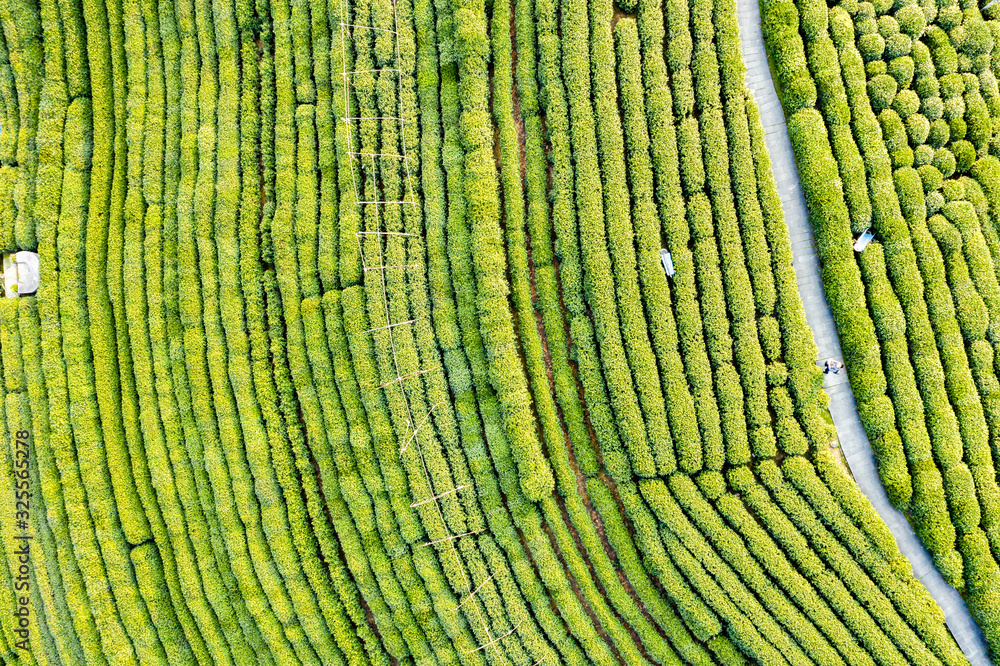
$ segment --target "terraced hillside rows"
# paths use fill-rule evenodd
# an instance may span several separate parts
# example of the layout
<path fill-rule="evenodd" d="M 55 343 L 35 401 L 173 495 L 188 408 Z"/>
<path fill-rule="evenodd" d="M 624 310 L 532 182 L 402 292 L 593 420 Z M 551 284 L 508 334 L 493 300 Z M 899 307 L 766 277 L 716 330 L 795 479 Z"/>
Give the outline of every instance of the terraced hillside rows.
<path fill-rule="evenodd" d="M 1000 23 L 997 8 L 957 2 L 819 2 L 763 2 L 765 37 L 772 56 L 823 265 L 824 284 L 836 319 L 863 424 L 875 447 L 881 477 L 894 504 L 908 513 L 946 580 L 964 594 L 994 653 L 1000 648 L 1000 490 L 997 483 L 1000 449 L 1000 388 L 996 356 L 1000 310 L 998 223 L 1000 219 Z M 851 240 L 870 226 L 876 238 L 860 255 L 851 251 Z"/>
<path fill-rule="evenodd" d="M 833 437 L 756 106 L 746 91 L 733 1 L 554 0 L 313 0 L 5 0 L 0 3 L 0 246 L 38 250 L 43 275 L 38 295 L 0 302 L 3 462 L 16 471 L 1 500 L 11 511 L 30 494 L 29 526 L 4 525 L 0 563 L 0 663 L 126 665 L 627 664 L 948 665 L 966 663 L 936 607 L 879 518 L 828 448 Z M 668 248 L 677 272 L 668 280 L 660 263 L 660 247 Z M 18 548 L 31 536 L 27 574 Z"/>

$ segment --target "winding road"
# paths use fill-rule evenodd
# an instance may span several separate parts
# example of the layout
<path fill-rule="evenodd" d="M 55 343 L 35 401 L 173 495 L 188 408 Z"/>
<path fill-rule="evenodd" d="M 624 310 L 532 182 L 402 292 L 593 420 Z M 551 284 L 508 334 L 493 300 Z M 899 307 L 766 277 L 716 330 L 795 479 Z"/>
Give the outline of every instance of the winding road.
<path fill-rule="evenodd" d="M 833 317 L 825 298 L 820 273 L 820 265 L 782 109 L 770 73 L 762 33 L 758 0 L 737 0 L 742 50 L 747 69 L 747 86 L 753 93 L 758 103 L 768 149 L 789 232 L 799 292 L 805 307 L 807 321 L 814 334 L 819 354 L 818 363 L 828 359 L 843 359 Z M 891 505 L 876 471 L 874 456 L 858 415 L 854 398 L 845 373 L 827 375 L 824 387 L 830 397 L 830 411 L 839 435 L 839 441 L 855 480 L 891 530 L 903 554 L 910 560 L 915 575 L 926 587 L 945 613 L 947 625 L 972 666 L 989 666 L 986 644 L 979 628 L 972 618 L 964 601 L 955 589 L 946 584 L 903 514 Z"/>

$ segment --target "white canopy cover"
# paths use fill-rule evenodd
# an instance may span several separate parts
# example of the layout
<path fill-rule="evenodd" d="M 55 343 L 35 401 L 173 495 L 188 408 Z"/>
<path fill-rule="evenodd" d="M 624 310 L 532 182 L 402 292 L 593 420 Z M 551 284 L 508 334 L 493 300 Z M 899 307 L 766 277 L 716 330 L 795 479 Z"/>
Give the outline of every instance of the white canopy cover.
<path fill-rule="evenodd" d="M 5 295 L 9 298 L 15 298 L 19 296 L 32 294 L 37 291 L 39 284 L 39 254 L 28 251 L 21 251 L 14 253 L 3 254 L 3 282 Z"/>

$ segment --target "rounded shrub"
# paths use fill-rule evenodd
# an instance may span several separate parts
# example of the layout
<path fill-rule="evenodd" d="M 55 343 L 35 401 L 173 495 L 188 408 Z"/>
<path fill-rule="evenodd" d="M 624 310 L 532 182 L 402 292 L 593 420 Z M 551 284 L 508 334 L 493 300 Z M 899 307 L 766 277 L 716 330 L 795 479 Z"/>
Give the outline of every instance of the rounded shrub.
<path fill-rule="evenodd" d="M 977 158 L 977 154 L 975 149 L 969 141 L 963 139 L 955 141 L 951 144 L 950 149 L 956 160 L 956 172 L 963 173 L 968 171 L 975 162 Z"/>
<path fill-rule="evenodd" d="M 973 61 L 969 56 L 963 53 L 958 53 L 956 62 L 958 71 L 964 73 L 968 73 L 973 71 Z"/>
<path fill-rule="evenodd" d="M 984 94 L 990 102 L 991 109 L 996 109 L 995 115 L 1000 115 L 1000 84 L 996 74 L 992 71 L 988 67 L 980 72 L 977 77 Z"/>
<path fill-rule="evenodd" d="M 858 411 L 862 422 L 869 437 L 879 437 L 886 433 L 895 430 L 895 413 L 890 398 L 885 395 L 880 395 L 869 401 L 858 405 Z"/>
<path fill-rule="evenodd" d="M 960 591 L 964 589 L 963 570 L 963 560 L 961 555 L 956 551 L 952 550 L 941 556 L 934 559 L 934 563 L 936 567 L 941 573 L 946 582 Z M 931 529 L 935 529 L 932 525 Z"/>
<path fill-rule="evenodd" d="M 914 166 L 919 167 L 925 164 L 930 164 L 933 159 L 934 153 L 934 149 L 928 145 L 924 144 L 918 146 L 915 150 L 915 157 Z M 929 122 L 927 125 L 929 133 Z"/>
<path fill-rule="evenodd" d="M 909 116 L 905 121 L 907 134 L 909 139 L 909 143 L 913 146 L 918 146 L 917 151 L 922 148 L 928 137 L 931 125 L 929 120 L 923 114 L 916 113 Z"/>
<path fill-rule="evenodd" d="M 955 227 L 942 215 L 935 215 L 928 219 L 928 226 L 937 242 L 944 255 L 949 255 L 956 252 L 960 252 L 962 248 L 962 239 L 961 235 Z M 942 191 L 945 201 L 950 201 L 947 191 L 949 188 L 945 187 Z M 956 301 L 958 298 L 956 293 Z"/>
<path fill-rule="evenodd" d="M 899 24 L 893 16 L 889 15 L 881 15 L 877 20 L 879 33 L 887 40 L 889 40 L 891 36 L 900 32 Z"/>
<path fill-rule="evenodd" d="M 766 358 L 775 360 L 781 358 L 781 332 L 777 319 L 770 315 L 766 315 L 757 320 L 758 333 L 762 350 Z"/>
<path fill-rule="evenodd" d="M 736 492 L 740 493 L 745 492 L 750 489 L 757 483 L 752 470 L 745 465 L 728 468 L 727 477 L 730 487 Z"/>
<path fill-rule="evenodd" d="M 903 7 L 896 12 L 895 16 L 900 32 L 909 36 L 915 39 L 921 36 L 927 25 L 925 17 L 919 6 L 911 4 Z"/>
<path fill-rule="evenodd" d="M 895 58 L 907 55 L 911 52 L 912 42 L 910 37 L 901 33 L 897 33 L 887 38 L 884 54 L 885 58 Z"/>
<path fill-rule="evenodd" d="M 943 195 L 938 191 L 928 193 L 925 198 L 926 212 L 927 216 L 931 216 L 941 210 L 945 203 Z"/>
<path fill-rule="evenodd" d="M 895 79 L 887 74 L 881 74 L 872 78 L 867 85 L 868 93 L 872 108 L 877 113 L 891 105 L 897 93 L 897 85 Z"/>
<path fill-rule="evenodd" d="M 952 44 L 957 51 L 961 52 L 961 47 L 966 38 L 967 30 L 965 24 L 960 24 L 948 29 L 948 36 Z"/>
<path fill-rule="evenodd" d="M 912 166 L 914 161 L 914 151 L 908 146 L 904 146 L 892 152 L 890 156 L 891 158 L 893 168 L 897 169 L 905 167 Z"/>
<path fill-rule="evenodd" d="M 875 8 L 872 2 L 865 0 L 858 3 L 857 10 L 853 15 L 855 20 L 855 22 L 869 19 L 876 20 L 876 15 Z"/>
<path fill-rule="evenodd" d="M 930 121 L 933 122 L 941 118 L 943 114 L 944 106 L 943 100 L 939 97 L 931 96 L 922 99 L 920 112 Z"/>
<path fill-rule="evenodd" d="M 714 500 L 720 497 L 726 492 L 727 486 L 726 481 L 721 472 L 710 470 L 697 475 L 697 483 L 700 489 L 707 499 Z"/>
<path fill-rule="evenodd" d="M 939 78 L 941 96 L 946 100 L 957 96 L 961 96 L 965 91 L 965 79 L 960 73 L 952 73 Z"/>
<path fill-rule="evenodd" d="M 908 89 L 904 89 L 897 94 L 893 102 L 892 107 L 901 119 L 905 119 L 918 112 L 920 108 L 920 100 L 915 91 Z"/>
<path fill-rule="evenodd" d="M 915 89 L 922 100 L 939 97 L 940 88 L 937 79 L 933 74 L 929 75 L 918 75 L 915 84 Z"/>
<path fill-rule="evenodd" d="M 880 60 L 885 52 L 886 42 L 884 38 L 879 34 L 875 33 L 863 34 L 857 41 L 857 46 L 862 56 L 866 62 L 870 62 Z"/>
<path fill-rule="evenodd" d="M 991 54 L 982 54 L 971 58 L 972 65 L 970 71 L 975 72 L 979 72 L 988 71 L 991 63 Z"/>
<path fill-rule="evenodd" d="M 964 119 L 968 126 L 968 140 L 979 149 L 986 145 L 996 136 L 997 118 L 990 119 L 989 107 L 977 91 L 966 96 L 966 111 Z M 966 137 L 953 137 L 957 139 Z"/>
<path fill-rule="evenodd" d="M 887 73 L 888 69 L 886 61 L 880 59 L 878 60 L 872 61 L 865 64 L 865 73 L 867 78 L 870 79 L 883 74 Z"/>
<path fill-rule="evenodd" d="M 950 5 L 950 6 L 939 8 L 937 18 L 937 24 L 943 29 L 949 31 L 960 24 L 962 20 L 962 13 L 957 5 Z"/>
<path fill-rule="evenodd" d="M 979 77 L 976 73 L 967 72 L 962 75 L 965 86 L 964 92 L 967 94 L 979 91 L 985 83 L 981 82 Z"/>
<path fill-rule="evenodd" d="M 858 12 L 859 4 L 858 0 L 842 0 L 838 5 L 851 16 L 855 16 Z"/>
<path fill-rule="evenodd" d="M 887 66 L 887 73 L 895 79 L 899 88 L 902 89 L 909 88 L 913 80 L 915 70 L 915 66 L 911 57 L 905 55 L 892 59 Z"/>
<path fill-rule="evenodd" d="M 960 180 L 954 179 L 949 179 L 944 182 L 941 193 L 945 202 L 949 202 L 959 200 L 964 200 L 966 194 L 964 185 Z"/>
<path fill-rule="evenodd" d="M 893 10 L 894 0 L 874 0 L 874 7 L 877 15 L 880 16 L 884 15 Z"/>
<path fill-rule="evenodd" d="M 809 75 L 797 77 L 788 83 L 783 89 L 783 100 L 786 108 L 795 109 L 810 108 L 815 106 L 817 98 L 817 89 L 813 80 Z"/>
<path fill-rule="evenodd" d="M 942 186 L 943 181 L 943 177 L 941 173 L 935 166 L 930 164 L 919 167 L 918 172 L 920 176 L 925 193 L 936 191 Z"/>
<path fill-rule="evenodd" d="M 781 386 L 787 383 L 788 377 L 788 373 L 786 365 L 780 362 L 768 363 L 766 367 L 766 378 L 768 385 L 774 387 Z"/>
<path fill-rule="evenodd" d="M 956 116 L 947 121 L 949 129 L 949 138 L 954 141 L 961 140 L 966 138 L 968 126 L 965 120 L 960 116 Z"/>
<path fill-rule="evenodd" d="M 912 481 L 907 467 L 901 439 L 899 434 L 894 430 L 871 439 L 872 447 L 876 455 L 878 473 L 891 503 L 897 507 L 906 507 L 912 495 Z"/>
<path fill-rule="evenodd" d="M 936 76 L 933 60 L 929 47 L 924 43 L 923 39 L 919 39 L 914 42 L 912 50 L 912 56 L 917 66 L 917 72 L 918 76 L 930 75 Z"/>
<path fill-rule="evenodd" d="M 941 119 L 937 119 L 931 123 L 931 130 L 928 138 L 928 142 L 934 149 L 941 147 L 947 143 L 950 137 L 950 129 L 947 121 Z"/>
<path fill-rule="evenodd" d="M 909 560 L 904 555 L 900 555 L 892 559 L 889 564 L 894 576 L 901 581 L 905 581 L 913 576 L 913 569 Z"/>
<path fill-rule="evenodd" d="M 932 164 L 940 173 L 943 178 L 948 178 L 955 173 L 956 165 L 956 159 L 949 149 L 942 147 L 935 151 L 935 155 Z"/>
<path fill-rule="evenodd" d="M 875 18 L 859 17 L 854 22 L 854 28 L 855 34 L 858 39 L 866 35 L 873 35 L 878 33 L 878 25 Z"/>
<path fill-rule="evenodd" d="M 904 147 L 908 146 L 908 139 L 904 125 L 902 121 L 895 111 L 891 109 L 885 109 L 879 115 L 879 122 L 882 129 L 883 139 L 887 149 L 890 153 Z"/>

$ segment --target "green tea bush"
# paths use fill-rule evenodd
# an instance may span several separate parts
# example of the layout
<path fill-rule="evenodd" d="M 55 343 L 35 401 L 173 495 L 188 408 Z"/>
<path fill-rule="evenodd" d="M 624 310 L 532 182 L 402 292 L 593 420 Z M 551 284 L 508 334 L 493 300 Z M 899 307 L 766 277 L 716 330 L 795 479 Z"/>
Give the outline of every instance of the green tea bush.
<path fill-rule="evenodd" d="M 936 151 L 932 164 L 938 171 L 943 178 L 949 178 L 955 173 L 956 165 L 956 158 L 948 148 L 941 148 Z M 931 189 L 938 189 L 939 185 Z"/>
<path fill-rule="evenodd" d="M 895 79 L 900 90 L 904 90 L 908 89 L 913 81 L 915 70 L 915 66 L 911 57 L 905 55 L 895 58 L 890 61 L 887 66 L 887 73 Z"/>
<path fill-rule="evenodd" d="M 955 170 L 960 173 L 966 173 L 976 161 L 976 151 L 973 145 L 969 142 L 965 140 L 960 140 L 952 143 L 949 149 L 953 155 L 956 163 Z"/>
<path fill-rule="evenodd" d="M 887 74 L 888 72 L 888 66 L 885 60 L 880 59 L 873 61 L 864 64 L 864 69 L 865 75 L 869 78 L 873 78 L 877 76 Z"/>
<path fill-rule="evenodd" d="M 900 30 L 899 24 L 893 16 L 885 14 L 887 15 L 882 15 L 877 19 L 878 27 L 878 31 L 887 42 L 894 34 L 899 34 Z"/>
<path fill-rule="evenodd" d="M 880 61 L 886 48 L 886 41 L 884 37 L 878 33 L 863 34 L 857 41 L 858 48 L 866 62 Z"/>
<path fill-rule="evenodd" d="M 908 146 L 908 138 L 906 129 L 898 114 L 892 109 L 885 109 L 880 113 L 878 118 L 886 148 L 891 153 Z"/>
<path fill-rule="evenodd" d="M 951 137 L 951 129 L 947 121 L 940 117 L 939 119 L 932 121 L 930 132 L 928 138 L 928 144 L 937 149 L 943 147 Z"/>
<path fill-rule="evenodd" d="M 968 126 L 964 119 L 958 115 L 948 120 L 949 136 L 949 140 L 960 140 L 965 139 L 968 130 Z"/>
<path fill-rule="evenodd" d="M 962 20 L 962 12 L 957 3 L 942 3 L 943 5 L 939 11 L 936 22 L 943 30 L 948 31 L 960 25 Z"/>
<path fill-rule="evenodd" d="M 934 149 L 926 144 L 921 144 L 915 150 L 915 161 L 914 166 L 919 167 L 929 163 L 933 160 L 934 154 Z M 929 122 L 927 128 L 929 133 Z"/>
<path fill-rule="evenodd" d="M 915 92 L 911 90 L 905 89 L 899 92 L 893 102 L 892 107 L 901 118 L 906 119 L 919 111 L 921 101 Z"/>
<path fill-rule="evenodd" d="M 962 76 L 956 72 L 939 78 L 939 82 L 941 87 L 941 96 L 945 99 L 956 97 L 962 95 L 965 90 L 965 82 Z"/>
<path fill-rule="evenodd" d="M 901 32 L 915 39 L 919 38 L 923 33 L 927 25 L 925 17 L 917 4 L 910 4 L 901 8 L 896 12 L 895 17 Z"/>
<path fill-rule="evenodd" d="M 921 149 L 926 148 L 932 151 L 933 149 L 925 145 L 930 133 L 931 124 L 927 117 L 919 113 L 915 113 L 906 118 L 906 130 L 910 145 L 915 146 L 916 158 L 919 165 L 929 162 L 931 160 L 925 155 L 921 155 Z"/>
<path fill-rule="evenodd" d="M 897 93 L 897 84 L 895 79 L 887 74 L 879 74 L 871 79 L 867 85 L 867 93 L 872 106 L 872 110 L 877 113 L 889 107 L 895 98 Z"/>
<path fill-rule="evenodd" d="M 897 32 L 886 39 L 886 47 L 884 53 L 885 57 L 893 59 L 906 56 L 911 53 L 912 47 L 912 39 L 908 36 Z"/>
<path fill-rule="evenodd" d="M 928 216 L 938 212 L 943 206 L 945 202 L 944 196 L 937 190 L 926 195 L 926 208 Z"/>

